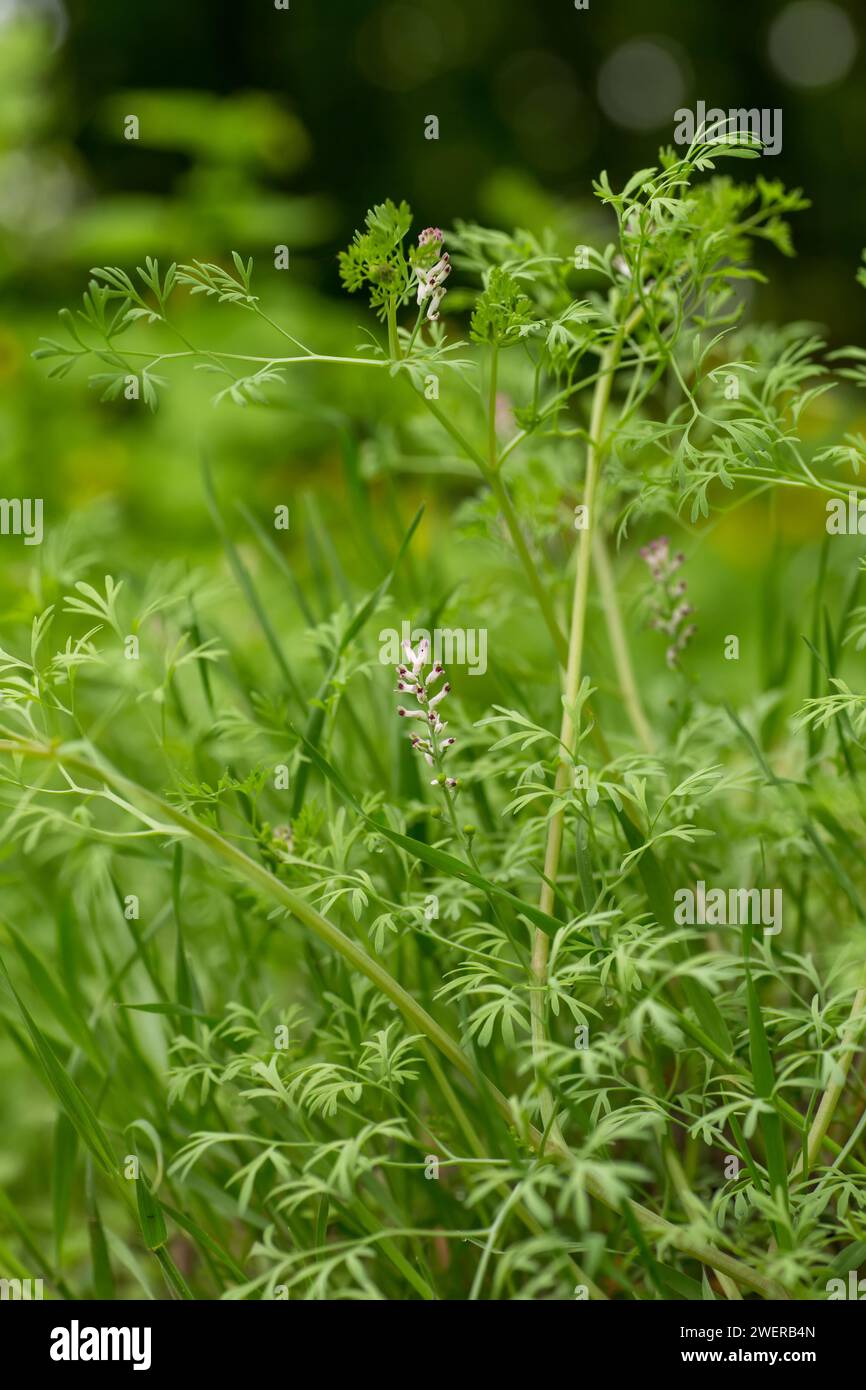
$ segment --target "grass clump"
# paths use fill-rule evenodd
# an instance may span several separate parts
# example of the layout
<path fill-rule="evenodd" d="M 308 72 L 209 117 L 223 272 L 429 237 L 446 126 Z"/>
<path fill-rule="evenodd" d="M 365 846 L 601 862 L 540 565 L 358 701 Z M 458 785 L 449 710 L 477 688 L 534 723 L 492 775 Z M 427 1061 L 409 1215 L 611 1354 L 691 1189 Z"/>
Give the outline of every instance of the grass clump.
<path fill-rule="evenodd" d="M 817 397 L 859 371 L 857 354 L 831 359 L 813 326 L 751 323 L 746 310 L 756 242 L 792 254 L 787 218 L 807 204 L 774 181 L 736 182 L 714 173 L 718 158 L 754 155 L 754 141 L 736 137 L 662 155 L 617 193 L 603 174 L 594 190 L 617 224 L 611 245 L 564 250 L 541 232 L 429 227 L 412 239 L 408 206 L 377 205 L 339 263 L 346 289 L 365 294 L 381 326 L 341 355 L 317 353 L 264 311 L 249 262 L 97 270 L 66 336 L 39 349 L 59 375 L 85 363 L 102 398 L 155 406 L 186 366 L 215 375 L 220 403 L 273 404 L 296 371 L 388 374 L 395 416 L 358 451 L 358 423 L 340 420 L 346 502 L 305 518 L 308 561 L 244 497 L 238 517 L 205 460 L 203 486 L 225 564 L 96 577 L 93 536 L 81 526 L 39 554 L 30 614 L 1 656 L 6 866 L 4 1025 L 55 1108 L 50 1215 L 10 1214 L 9 1252 L 63 1295 L 327 1299 L 815 1298 L 866 1250 L 862 1076 L 866 943 L 862 891 L 864 699 L 841 673 L 863 624 L 847 541 L 770 549 L 743 617 L 713 608 L 712 528 L 759 506 L 772 530 L 785 495 L 818 503 L 859 494 L 856 436 L 816 440 L 802 425 Z M 244 314 L 253 339 L 244 353 L 192 342 L 185 325 L 184 291 L 213 300 L 215 314 Z M 748 638 L 763 654 L 728 691 L 725 660 Z M 434 506 L 422 517 L 403 498 L 426 469 Z M 485 670 L 466 664 L 468 631 L 485 633 Z M 760 917 L 761 893 L 779 891 L 782 929 Z M 383 660 L 388 620 L 410 640 Z M 743 908 L 722 917 L 716 888 Z"/>

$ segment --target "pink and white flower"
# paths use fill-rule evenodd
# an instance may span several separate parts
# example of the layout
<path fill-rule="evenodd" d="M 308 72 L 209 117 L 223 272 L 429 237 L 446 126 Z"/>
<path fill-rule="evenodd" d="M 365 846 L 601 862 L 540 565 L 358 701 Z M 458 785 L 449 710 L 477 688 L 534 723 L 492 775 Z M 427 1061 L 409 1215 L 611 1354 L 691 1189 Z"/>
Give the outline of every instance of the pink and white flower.
<path fill-rule="evenodd" d="M 430 695 L 430 688 L 446 675 L 440 662 L 433 663 L 425 676 L 425 669 L 430 663 L 429 639 L 423 638 L 415 650 L 407 640 L 402 644 L 407 663 L 396 666 L 397 681 L 396 692 L 414 696 L 418 707 L 397 706 L 397 716 L 404 719 L 417 719 L 425 721 L 430 735 L 411 734 L 410 739 L 412 748 L 423 756 L 429 766 L 440 769 L 445 752 L 457 742 L 454 737 L 441 738 L 448 725 L 441 717 L 439 708 L 451 691 L 451 684 L 446 679 L 435 694 Z M 440 770 L 438 777 L 431 780 L 431 784 L 457 788 L 457 779 L 447 778 Z"/>
<path fill-rule="evenodd" d="M 451 271 L 449 252 L 441 251 L 444 234 L 440 228 L 433 227 L 422 230 L 417 244 L 420 251 L 428 247 L 434 248 L 427 256 L 419 259 L 427 259 L 438 250 L 442 253 L 432 266 L 427 267 L 416 263 L 415 270 L 417 281 L 417 303 L 419 308 L 429 301 L 426 317 L 428 321 L 437 321 L 439 317 L 439 307 L 446 292 L 445 282 Z"/>
<path fill-rule="evenodd" d="M 684 620 L 694 612 L 692 605 L 683 599 L 687 586 L 686 581 L 681 579 L 674 581 L 673 577 L 685 561 L 683 552 L 671 553 L 669 538 L 662 536 L 653 540 L 639 552 L 647 565 L 654 585 L 654 592 L 651 604 L 651 627 L 664 633 L 671 639 L 666 650 L 666 660 L 669 667 L 674 668 L 678 665 L 680 656 L 697 629 L 693 623 L 683 627 Z"/>

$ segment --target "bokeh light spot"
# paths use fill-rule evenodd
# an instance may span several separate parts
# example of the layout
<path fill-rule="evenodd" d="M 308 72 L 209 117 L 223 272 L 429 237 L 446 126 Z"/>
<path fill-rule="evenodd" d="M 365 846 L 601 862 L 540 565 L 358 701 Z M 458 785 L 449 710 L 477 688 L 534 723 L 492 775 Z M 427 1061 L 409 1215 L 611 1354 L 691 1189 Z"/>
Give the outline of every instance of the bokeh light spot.
<path fill-rule="evenodd" d="M 371 83 L 394 92 L 408 92 L 428 81 L 437 74 L 445 58 L 445 43 L 442 29 L 426 9 L 395 2 L 377 10 L 364 22 L 359 32 L 358 51 L 360 66 Z"/>
<path fill-rule="evenodd" d="M 566 63 L 548 52 L 531 50 L 511 57 L 496 76 L 497 105 L 503 118 L 511 128 L 523 155 L 537 167 L 549 172 L 563 171 L 573 167 L 584 152 L 587 130 L 587 119 L 580 93 L 571 70 Z"/>
<path fill-rule="evenodd" d="M 682 104 L 686 81 L 682 63 L 665 41 L 643 36 L 619 46 L 604 63 L 598 76 L 598 98 L 604 113 L 617 125 L 633 130 L 652 130 L 672 122 L 674 111 Z"/>
<path fill-rule="evenodd" d="M 769 55 L 772 63 L 781 76 L 793 85 L 809 88 L 824 86 L 838 81 L 847 74 L 855 58 L 858 45 L 857 35 L 849 17 L 839 6 L 826 0 L 798 0 L 785 8 L 774 21 L 769 32 Z"/>

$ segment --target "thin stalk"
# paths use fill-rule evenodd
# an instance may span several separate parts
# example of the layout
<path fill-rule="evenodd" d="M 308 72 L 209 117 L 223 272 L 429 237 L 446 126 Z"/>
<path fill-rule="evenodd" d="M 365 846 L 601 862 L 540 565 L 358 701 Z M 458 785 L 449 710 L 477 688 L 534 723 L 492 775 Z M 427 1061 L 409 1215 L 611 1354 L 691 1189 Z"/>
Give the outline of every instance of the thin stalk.
<path fill-rule="evenodd" d="M 519 1183 L 510 1194 L 499 1210 L 493 1223 L 490 1227 L 468 1296 L 468 1301 L 477 1301 L 479 1297 L 487 1267 L 494 1248 L 494 1243 L 499 1232 L 503 1226 L 510 1211 L 521 1199 L 522 1189 L 527 1183 Z"/>
<path fill-rule="evenodd" d="M 558 662 L 564 666 L 567 660 L 568 650 L 566 641 L 553 607 L 552 601 L 529 551 L 518 516 L 504 482 L 499 473 L 487 473 L 487 481 L 496 498 L 527 579 L 554 647 Z"/>
<path fill-rule="evenodd" d="M 805 1148 L 806 1158 L 806 1170 L 804 1174 L 802 1150 L 791 1173 L 792 1179 L 802 1174 L 806 1178 L 819 1155 L 840 1099 L 846 1086 L 851 1065 L 861 1043 L 858 1035 L 861 1030 L 861 1021 L 866 1013 L 866 970 L 855 997 L 845 1030 L 850 1038 L 839 1059 L 836 1077 L 825 1090 L 811 1126 Z"/>
<path fill-rule="evenodd" d="M 639 304 L 624 322 L 602 355 L 593 395 L 590 417 L 584 497 L 587 525 L 579 534 L 560 744 L 564 751 L 559 760 L 555 780 L 555 792 L 561 798 L 568 787 L 575 736 L 572 713 L 580 685 L 589 584 L 596 491 L 603 446 L 603 429 L 615 375 L 619 365 L 624 341 L 643 316 L 644 310 Z M 531 968 L 534 982 L 530 998 L 532 1042 L 538 1073 L 546 1034 L 546 997 L 550 941 L 547 935 L 536 928 L 533 940 Z M 564 823 L 564 804 L 560 804 L 549 821 L 540 904 L 553 916 Z M 545 1130 L 553 1123 L 553 1100 L 545 1087 L 540 1098 Z"/>
<path fill-rule="evenodd" d="M 421 1041 L 419 1047 L 438 1085 L 440 1090 L 476 1157 L 481 1160 L 487 1161 L 487 1153 L 463 1106 L 440 1065 L 435 1052 L 428 1043 Z M 567 1259 L 576 1283 L 585 1285 L 592 1298 L 607 1301 L 607 1296 L 601 1288 L 597 1286 L 570 1254 Z M 529 1231 L 536 1236 L 543 1234 L 543 1228 L 527 1207 L 522 1197 L 515 1207 L 516 1213 Z M 510 1203 L 512 1190 L 504 1180 L 497 1188 Z"/>
<path fill-rule="evenodd" d="M 394 361 L 398 360 L 401 356 L 399 346 L 399 341 L 397 329 L 396 312 L 396 305 L 392 298 L 388 308 L 387 319 L 389 350 L 390 358 Z"/>
<path fill-rule="evenodd" d="M 555 794 L 562 802 L 571 777 L 571 761 L 576 733 L 572 714 L 580 684 L 590 572 L 591 540 L 604 421 L 624 333 L 622 329 L 603 354 L 601 368 L 593 395 L 588 444 L 584 501 L 588 527 L 579 532 L 575 582 L 560 738 L 563 753 L 559 758 L 555 779 Z M 532 1046 L 536 1060 L 536 1074 L 541 1071 L 541 1057 L 546 1036 L 546 1001 L 549 947 L 548 934 L 536 928 L 534 933 L 531 966 L 534 984 L 530 996 Z M 549 820 L 540 903 L 542 910 L 553 916 L 564 823 L 564 804 L 560 804 Z M 541 1113 L 546 1129 L 553 1118 L 553 1098 L 545 1086 L 541 1096 Z"/>
<path fill-rule="evenodd" d="M 322 363 L 383 368 L 391 364 L 383 358 L 363 357 L 350 357 L 313 353 L 300 356 L 282 356 L 246 354 L 206 349 L 195 349 L 155 354 L 144 351 L 125 348 L 122 356 L 148 358 L 148 368 L 168 361 L 198 357 L 205 357 L 275 366 L 308 363 Z M 81 357 L 87 354 L 80 352 L 72 355 Z"/>
<path fill-rule="evenodd" d="M 744 1086 L 753 1086 L 750 1072 L 736 1057 L 729 1055 L 702 1029 L 678 1009 L 673 1009 L 672 1014 L 678 1025 L 721 1065 L 728 1071 L 736 1073 L 738 1081 Z M 787 1101 L 777 1093 L 770 1098 L 770 1104 L 798 1135 L 804 1135 L 806 1123 L 802 1115 Z M 866 1174 L 866 1166 L 850 1154 L 850 1142 L 844 1151 L 840 1145 L 828 1135 L 825 1139 L 826 1147 L 837 1156 L 837 1162 L 847 1161 L 849 1167 L 860 1173 Z M 746 1153 L 745 1145 L 738 1139 L 741 1149 Z M 731 1123 L 733 1129 L 734 1121 L 733 1117 Z"/>
<path fill-rule="evenodd" d="M 696 1220 L 702 1220 L 704 1216 L 703 1206 L 692 1190 L 687 1177 L 671 1140 L 667 1139 L 663 1144 L 664 1160 L 685 1213 Z M 741 1295 L 735 1281 L 717 1269 L 713 1269 L 727 1298 L 733 1301 L 741 1300 Z"/>
<path fill-rule="evenodd" d="M 623 701 L 635 734 L 647 753 L 653 753 L 655 746 L 654 736 L 643 707 L 635 675 L 618 599 L 613 571 L 604 538 L 600 531 L 592 531 L 592 550 L 601 601 Z"/>
<path fill-rule="evenodd" d="M 415 324 L 412 331 L 407 347 L 406 356 L 411 356 L 417 336 L 420 330 L 425 312 L 425 306 L 422 304 L 419 309 Z"/>
<path fill-rule="evenodd" d="M 498 375 L 498 347 L 494 344 L 491 349 L 490 358 L 488 398 L 488 448 L 489 466 L 492 474 L 498 471 L 498 447 L 496 427 L 496 410 Z"/>
<path fill-rule="evenodd" d="M 427 407 L 460 448 L 477 466 L 496 497 L 518 556 L 554 646 L 558 661 L 564 665 L 567 658 L 567 645 L 555 613 L 552 602 L 530 553 L 513 503 L 498 470 L 491 467 L 482 455 L 434 402 L 424 398 Z"/>
<path fill-rule="evenodd" d="M 661 1155 L 675 1188 L 682 1208 L 686 1216 L 696 1220 L 704 1220 L 704 1211 L 701 1202 L 693 1192 L 676 1150 L 672 1133 L 667 1133 L 660 1138 L 659 1145 Z M 644 1094 L 658 1096 L 639 1042 L 630 1040 L 629 1051 L 636 1063 L 635 1073 L 638 1083 Z M 741 1296 L 735 1282 L 725 1275 L 714 1269 L 717 1278 L 727 1298 L 737 1301 Z"/>

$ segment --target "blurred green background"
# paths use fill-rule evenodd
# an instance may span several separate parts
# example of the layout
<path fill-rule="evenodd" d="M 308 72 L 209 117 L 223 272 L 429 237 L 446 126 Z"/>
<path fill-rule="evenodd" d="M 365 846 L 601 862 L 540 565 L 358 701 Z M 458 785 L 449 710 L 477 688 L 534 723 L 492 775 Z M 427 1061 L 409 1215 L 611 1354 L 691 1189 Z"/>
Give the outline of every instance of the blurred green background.
<path fill-rule="evenodd" d="M 157 421 L 144 424 L 128 410 L 100 407 L 77 380 L 52 388 L 28 356 L 40 332 L 53 331 L 55 308 L 78 298 L 91 265 L 225 257 L 232 247 L 257 259 L 271 303 L 298 326 L 315 323 L 316 346 L 344 345 L 364 313 L 339 293 L 335 257 L 374 200 L 406 197 L 423 225 L 465 217 L 500 225 L 555 226 L 563 241 L 604 240 L 611 230 L 591 195 L 591 177 L 606 167 L 615 184 L 656 158 L 657 145 L 671 141 L 676 108 L 695 104 L 782 109 L 783 151 L 762 160 L 759 173 L 805 187 L 814 206 L 796 219 L 797 260 L 767 260 L 772 282 L 758 291 L 757 310 L 765 317 L 808 319 L 825 326 L 832 344 L 858 340 L 863 310 L 852 283 L 864 236 L 865 181 L 856 176 L 866 138 L 861 7 L 814 0 L 734 6 L 627 0 L 577 10 L 571 0 L 491 0 L 467 6 L 448 0 L 293 0 L 285 11 L 269 0 L 157 0 L 124 4 L 100 0 L 0 0 L 0 388 L 5 387 L 0 427 L 0 462 L 8 479 L 22 470 L 64 506 L 112 492 L 170 545 L 189 534 L 193 470 L 164 467 L 169 451 L 212 429 L 207 390 L 185 389 Z M 257 445 L 257 477 L 279 468 L 292 433 L 297 465 L 318 436 L 290 409 L 290 419 L 223 411 L 218 432 L 227 454 Z M 392 394 L 346 375 L 309 374 L 288 390 L 365 414 L 372 430 L 388 420 Z M 277 243 L 290 247 L 291 270 L 267 275 Z M 140 139 L 124 140 L 124 115 L 140 119 Z M 424 139 L 425 117 L 440 121 L 439 141 Z M 165 489 L 147 487 L 154 467 L 165 471 Z"/>
<path fill-rule="evenodd" d="M 47 387 L 44 368 L 28 361 L 39 333 L 53 331 L 55 309 L 80 295 L 91 265 L 224 257 L 235 247 L 265 270 L 259 289 L 297 327 L 315 323 L 316 346 L 344 345 L 364 313 L 339 292 L 335 257 L 374 200 L 406 197 L 422 225 L 466 217 L 503 225 L 555 226 L 563 242 L 606 239 L 611 229 L 591 194 L 591 177 L 607 167 L 615 184 L 656 158 L 657 147 L 672 140 L 675 109 L 696 104 L 782 109 L 783 151 L 762 160 L 759 172 L 805 188 L 814 206 L 796 219 L 797 260 L 767 259 L 772 282 L 758 291 L 757 310 L 765 317 L 808 319 L 825 326 L 832 344 L 858 340 L 863 308 L 852 283 L 864 237 L 866 185 L 857 175 L 866 138 L 861 7 L 814 0 L 734 6 L 624 0 L 577 10 L 571 0 L 491 0 L 467 6 L 448 0 L 296 0 L 284 11 L 271 0 L 146 0 L 0 0 L 0 390 L 0 463 L 8 479 L 23 471 L 66 508 L 89 497 L 113 493 L 170 546 L 189 532 L 194 471 L 165 466 L 170 451 L 212 428 L 207 392 L 185 388 L 156 421 L 144 424 L 128 410 L 100 407 L 78 381 Z M 323 438 L 290 409 L 290 417 L 223 411 L 218 432 L 227 454 L 256 446 L 258 478 L 280 465 L 292 434 L 296 466 L 309 446 L 311 472 Z M 346 375 L 307 375 L 292 391 L 365 414 L 373 430 L 389 419 L 392 394 Z M 290 247 L 291 270 L 267 275 L 277 243 Z M 124 115 L 139 117 L 140 139 L 124 140 Z M 424 139 L 425 117 L 440 121 L 439 141 Z M 163 489 L 150 488 L 154 467 L 165 473 Z"/>
<path fill-rule="evenodd" d="M 787 303 L 850 334 L 849 265 L 862 243 L 866 187 L 855 175 L 866 138 L 862 6 L 820 0 L 707 6 L 627 0 L 576 10 L 572 0 L 490 0 L 473 6 L 445 0 L 293 0 L 285 12 L 268 0 L 154 0 L 120 5 L 104 0 L 2 0 L 2 26 L 5 253 L 24 290 L 99 253 L 187 255 L 189 240 L 204 237 L 214 251 L 240 235 L 252 253 L 283 239 L 298 254 L 297 277 L 334 291 L 333 257 L 370 201 L 405 195 L 425 220 L 444 224 L 457 215 L 506 222 L 586 201 L 591 175 L 606 167 L 615 182 L 654 159 L 658 144 L 671 140 L 674 110 L 704 100 L 710 106 L 782 109 L 783 151 L 765 160 L 763 173 L 806 186 L 816 205 L 799 227 L 800 264 L 778 280 Z M 138 143 L 122 140 L 122 115 L 137 112 L 143 129 Z M 42 38 L 24 36 L 20 19 L 43 15 Z M 424 116 L 440 119 L 440 140 L 424 140 Z"/>

